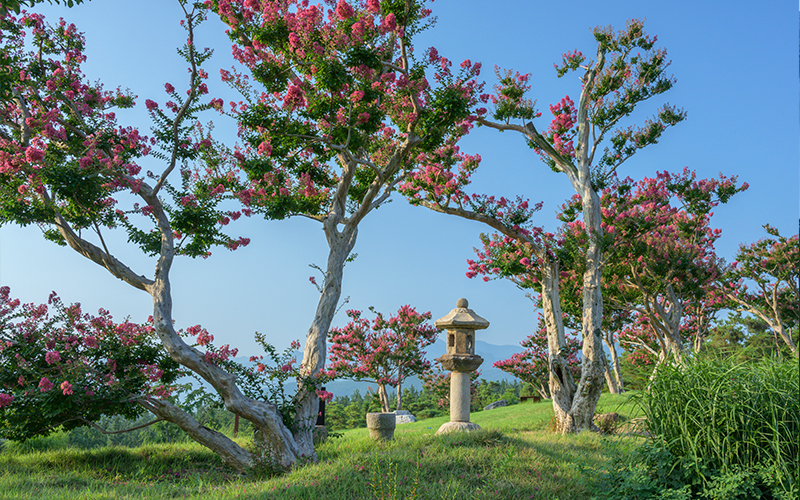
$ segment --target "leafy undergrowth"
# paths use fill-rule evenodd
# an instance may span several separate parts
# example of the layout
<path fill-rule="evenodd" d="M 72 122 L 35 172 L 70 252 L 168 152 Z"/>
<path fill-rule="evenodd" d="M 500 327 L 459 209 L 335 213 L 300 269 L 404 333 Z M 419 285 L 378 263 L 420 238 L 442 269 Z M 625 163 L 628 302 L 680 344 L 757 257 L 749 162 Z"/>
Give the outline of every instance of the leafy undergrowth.
<path fill-rule="evenodd" d="M 549 431 L 553 410 L 548 402 L 523 404 L 472 414 L 472 420 L 483 428 L 475 433 L 436 436 L 435 432 L 447 418 L 430 419 L 398 426 L 394 441 L 378 444 L 369 438 L 366 429 L 345 430 L 342 437 L 328 440 L 319 450 L 320 461 L 274 478 L 243 477 L 223 465 L 217 457 L 201 446 L 192 444 L 154 445 L 137 448 L 106 448 L 98 450 L 59 449 L 43 451 L 25 451 L 8 447 L 0 456 L 0 499 L 145 499 L 161 498 L 270 499 L 451 499 L 460 498 L 491 499 L 574 499 L 590 497 L 600 486 L 588 471 L 602 469 L 614 459 L 626 455 L 643 440 L 639 436 L 586 433 L 576 436 L 558 436 Z M 603 395 L 597 413 L 616 412 L 627 418 L 636 416 L 626 396 Z"/>

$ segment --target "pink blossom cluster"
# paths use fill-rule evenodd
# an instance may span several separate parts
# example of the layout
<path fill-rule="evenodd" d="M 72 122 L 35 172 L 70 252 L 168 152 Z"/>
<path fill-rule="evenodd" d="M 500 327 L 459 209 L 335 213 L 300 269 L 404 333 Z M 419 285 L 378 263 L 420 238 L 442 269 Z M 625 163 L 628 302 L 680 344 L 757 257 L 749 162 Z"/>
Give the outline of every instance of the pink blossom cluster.
<path fill-rule="evenodd" d="M 565 156 L 575 158 L 575 152 L 573 144 L 573 139 L 576 133 L 575 125 L 577 120 L 577 109 L 573 101 L 566 95 L 559 103 L 550 106 L 550 110 L 553 115 L 553 119 L 551 122 L 547 132 L 547 136 L 552 143 L 555 150 Z"/>
<path fill-rule="evenodd" d="M 521 380 L 532 385 L 540 391 L 549 394 L 548 381 L 550 370 L 550 363 L 547 334 L 544 324 L 544 318 L 540 313 L 539 318 L 539 327 L 536 332 L 522 341 L 521 345 L 525 350 L 515 354 L 508 359 L 495 362 L 493 366 L 515 376 Z M 566 347 L 562 352 L 551 354 L 564 356 L 572 376 L 575 380 L 580 377 L 580 361 L 577 356 L 582 346 L 575 332 L 565 334 Z"/>
<path fill-rule="evenodd" d="M 395 387 L 407 377 L 427 370 L 431 366 L 424 358 L 425 351 L 423 349 L 435 341 L 438 330 L 426 323 L 431 317 L 430 312 L 419 313 L 412 307 L 407 305 L 401 307 L 395 315 L 386 319 L 379 312 L 373 321 L 361 317 L 361 311 L 348 310 L 347 314 L 351 321 L 344 327 L 331 329 L 329 333 L 330 346 L 328 351 L 329 361 L 326 375 L 331 378 L 348 378 L 371 381 L 377 384 L 381 395 L 385 400 L 387 385 Z"/>

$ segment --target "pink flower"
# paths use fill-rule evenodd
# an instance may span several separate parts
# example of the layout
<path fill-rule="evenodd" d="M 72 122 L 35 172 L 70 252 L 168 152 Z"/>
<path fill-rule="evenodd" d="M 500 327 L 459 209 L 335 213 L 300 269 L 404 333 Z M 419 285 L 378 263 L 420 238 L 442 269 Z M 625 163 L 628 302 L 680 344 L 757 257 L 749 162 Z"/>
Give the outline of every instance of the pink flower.
<path fill-rule="evenodd" d="M 272 151 L 272 145 L 268 142 L 267 141 L 263 141 L 258 147 L 258 154 L 266 156 L 270 156 Z"/>
<path fill-rule="evenodd" d="M 327 391 L 319 389 L 315 391 L 318 397 L 324 401 L 331 401 L 333 398 L 333 394 Z"/>
<path fill-rule="evenodd" d="M 174 92 L 175 90 L 174 86 L 169 83 L 165 83 L 165 88 L 166 92 L 170 94 Z"/>
<path fill-rule="evenodd" d="M 73 389 L 71 384 L 67 381 L 63 381 L 60 387 L 64 395 L 72 395 L 73 393 Z"/>
<path fill-rule="evenodd" d="M 384 33 L 395 30 L 397 28 L 395 15 L 393 13 L 389 13 L 384 19 L 381 24 L 381 28 Z"/>
<path fill-rule="evenodd" d="M 379 13 L 381 8 L 380 5 L 380 0 L 367 0 L 366 4 L 368 12 L 375 14 Z"/>
<path fill-rule="evenodd" d="M 98 343 L 96 337 L 92 336 L 89 336 L 85 338 L 84 343 L 85 346 L 91 348 L 96 348 L 98 347 Z"/>
<path fill-rule="evenodd" d="M 31 163 L 35 163 L 43 159 L 44 155 L 43 151 L 33 147 L 28 147 L 25 152 L 25 156 L 27 161 Z"/>
<path fill-rule="evenodd" d="M 9 406 L 15 399 L 13 395 L 6 394 L 4 393 L 0 393 L 0 408 L 7 406 Z"/>
<path fill-rule="evenodd" d="M 53 387 L 53 385 L 51 381 L 45 377 L 42 377 L 39 382 L 38 386 L 41 392 L 46 392 L 50 391 Z"/>
<path fill-rule="evenodd" d="M 354 15 L 354 11 L 352 7 L 343 0 L 339 0 L 335 10 L 338 17 L 343 20 L 348 19 Z"/>
<path fill-rule="evenodd" d="M 283 107 L 286 108 L 294 109 L 298 107 L 302 107 L 306 105 L 306 100 L 304 94 L 302 90 L 299 86 L 295 85 L 290 85 L 285 95 L 283 103 Z"/>
<path fill-rule="evenodd" d="M 60 354 L 56 351 L 51 351 L 47 353 L 46 352 L 45 359 L 48 365 L 51 365 L 60 361 L 61 359 Z"/>

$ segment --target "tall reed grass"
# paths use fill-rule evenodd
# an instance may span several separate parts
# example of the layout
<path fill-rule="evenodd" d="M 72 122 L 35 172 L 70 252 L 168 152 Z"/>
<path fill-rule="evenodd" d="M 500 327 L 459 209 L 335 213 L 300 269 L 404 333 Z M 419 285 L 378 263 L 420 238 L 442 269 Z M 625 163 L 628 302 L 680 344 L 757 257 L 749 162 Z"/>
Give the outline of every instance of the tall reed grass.
<path fill-rule="evenodd" d="M 797 359 L 766 359 L 756 363 L 743 363 L 730 358 L 699 357 L 691 360 L 684 366 L 662 366 L 648 391 L 640 394 L 649 432 L 674 456 L 682 462 L 681 466 L 702 482 L 707 482 L 712 475 L 734 474 L 743 470 L 767 472 L 777 490 L 797 491 L 800 425 L 800 376 Z"/>

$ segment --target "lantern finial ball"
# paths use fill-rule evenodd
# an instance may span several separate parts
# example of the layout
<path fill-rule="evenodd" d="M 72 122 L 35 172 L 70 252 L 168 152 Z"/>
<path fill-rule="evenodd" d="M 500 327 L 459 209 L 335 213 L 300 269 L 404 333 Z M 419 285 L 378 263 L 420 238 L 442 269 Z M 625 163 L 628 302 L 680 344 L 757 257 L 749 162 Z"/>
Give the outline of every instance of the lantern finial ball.
<path fill-rule="evenodd" d="M 464 308 L 464 309 L 468 308 L 469 304 L 466 298 L 459 298 L 456 304 L 457 309 L 458 308 Z"/>

